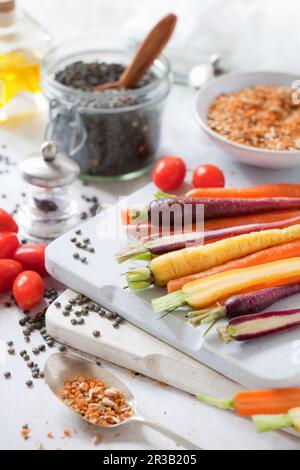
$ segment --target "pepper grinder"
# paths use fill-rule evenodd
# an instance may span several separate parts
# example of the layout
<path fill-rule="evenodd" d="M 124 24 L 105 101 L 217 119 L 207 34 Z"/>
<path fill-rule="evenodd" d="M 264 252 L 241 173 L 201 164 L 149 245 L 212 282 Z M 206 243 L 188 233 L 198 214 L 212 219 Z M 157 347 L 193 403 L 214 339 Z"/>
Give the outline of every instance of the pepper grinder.
<path fill-rule="evenodd" d="M 19 167 L 23 178 L 28 185 L 27 198 L 20 212 L 19 219 L 20 226 L 25 235 L 33 238 L 47 240 L 52 240 L 56 238 L 74 227 L 78 222 L 78 208 L 76 203 L 72 198 L 70 194 L 70 189 L 80 172 L 79 166 L 67 156 L 60 153 L 56 144 L 52 141 L 47 141 L 42 145 L 41 150 L 30 155 L 22 161 Z"/>

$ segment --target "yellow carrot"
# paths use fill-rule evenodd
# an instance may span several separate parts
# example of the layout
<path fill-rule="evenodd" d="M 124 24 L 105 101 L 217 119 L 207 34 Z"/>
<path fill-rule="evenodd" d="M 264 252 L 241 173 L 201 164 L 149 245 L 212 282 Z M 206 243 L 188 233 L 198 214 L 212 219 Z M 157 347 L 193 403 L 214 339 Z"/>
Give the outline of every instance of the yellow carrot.
<path fill-rule="evenodd" d="M 206 307 L 232 295 L 242 292 L 249 289 L 253 289 L 276 285 L 277 286 L 294 282 L 300 277 L 300 257 L 272 262 L 248 268 L 238 269 L 221 273 L 186 284 L 181 290 L 153 300 L 152 304 L 155 311 L 166 311 L 171 310 L 186 304 L 194 308 L 201 308 Z"/>
<path fill-rule="evenodd" d="M 168 253 L 153 259 L 147 267 L 136 270 L 129 271 L 127 275 L 128 284 L 133 290 L 137 290 L 147 287 L 153 283 L 158 286 L 165 286 L 170 280 L 189 275 L 194 274 L 259 251 L 274 246 L 289 242 L 300 238 L 300 224 L 281 229 L 274 229 L 251 233 L 225 239 L 203 246 L 191 247 Z"/>

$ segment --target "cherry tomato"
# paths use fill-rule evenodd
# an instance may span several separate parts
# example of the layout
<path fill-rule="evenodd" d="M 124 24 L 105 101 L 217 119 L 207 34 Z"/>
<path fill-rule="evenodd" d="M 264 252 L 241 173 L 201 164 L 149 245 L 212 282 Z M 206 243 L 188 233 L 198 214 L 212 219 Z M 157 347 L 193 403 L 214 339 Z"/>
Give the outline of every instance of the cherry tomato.
<path fill-rule="evenodd" d="M 23 269 L 22 265 L 18 262 L 14 260 L 6 259 L 1 259 L 0 262 L 0 291 L 1 293 L 9 291 L 12 288 L 14 281 L 19 274 L 23 271 Z"/>
<path fill-rule="evenodd" d="M 222 187 L 224 187 L 225 183 L 225 179 L 223 173 L 217 166 L 209 164 L 205 164 L 200 166 L 194 171 L 193 178 L 193 183 L 194 187 L 199 188 Z"/>
<path fill-rule="evenodd" d="M 16 233 L 10 232 L 0 232 L 0 259 L 11 259 L 19 246 L 19 241 L 17 236 Z"/>
<path fill-rule="evenodd" d="M 0 232 L 6 231 L 18 233 L 18 226 L 10 214 L 5 211 L 5 210 L 0 208 Z"/>
<path fill-rule="evenodd" d="M 46 245 L 42 244 L 34 244 L 32 245 L 24 245 L 19 247 L 14 254 L 13 259 L 21 263 L 24 269 L 25 270 L 29 270 L 34 271 L 43 276 L 48 275 L 45 266 L 45 255 Z"/>
<path fill-rule="evenodd" d="M 180 157 L 172 156 L 166 156 L 159 160 L 156 164 L 154 168 L 152 173 L 152 177 L 153 181 L 157 187 L 163 191 L 171 191 L 176 189 L 180 187 L 184 180 L 186 172 L 186 166 L 184 162 Z"/>
<path fill-rule="evenodd" d="M 15 280 L 13 286 L 13 294 L 17 303 L 21 309 L 30 309 L 34 307 L 40 303 L 44 296 L 45 289 L 45 285 L 43 280 L 41 276 L 37 273 L 33 271 L 22 271 Z"/>

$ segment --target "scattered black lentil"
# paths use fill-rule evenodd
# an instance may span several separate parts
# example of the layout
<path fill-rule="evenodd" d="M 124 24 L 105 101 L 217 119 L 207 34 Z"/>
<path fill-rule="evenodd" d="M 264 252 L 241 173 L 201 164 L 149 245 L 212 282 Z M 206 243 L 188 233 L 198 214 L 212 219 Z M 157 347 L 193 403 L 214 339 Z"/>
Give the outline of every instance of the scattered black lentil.
<path fill-rule="evenodd" d="M 3 374 L 4 378 L 8 379 L 11 378 L 11 372 L 8 371 Z"/>
<path fill-rule="evenodd" d="M 25 383 L 28 388 L 34 387 L 33 386 L 33 381 L 31 380 L 27 380 Z"/>
<path fill-rule="evenodd" d="M 95 338 L 101 337 L 100 336 L 101 334 L 99 330 L 94 330 L 92 333 Z"/>

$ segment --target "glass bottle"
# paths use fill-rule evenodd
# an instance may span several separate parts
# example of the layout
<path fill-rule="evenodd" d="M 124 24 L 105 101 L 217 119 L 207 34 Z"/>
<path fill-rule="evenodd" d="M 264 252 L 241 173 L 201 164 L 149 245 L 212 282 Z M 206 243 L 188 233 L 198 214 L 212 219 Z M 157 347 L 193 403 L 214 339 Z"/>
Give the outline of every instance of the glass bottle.
<path fill-rule="evenodd" d="M 26 13 L 15 8 L 15 0 L 0 0 L 0 123 L 5 122 L 13 118 L 27 116 L 35 113 L 42 108 L 45 108 L 45 103 L 40 88 L 40 61 L 50 48 L 51 40 L 49 33 L 44 30 L 39 24 Z"/>

